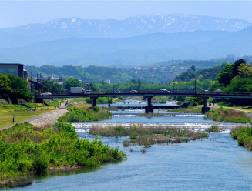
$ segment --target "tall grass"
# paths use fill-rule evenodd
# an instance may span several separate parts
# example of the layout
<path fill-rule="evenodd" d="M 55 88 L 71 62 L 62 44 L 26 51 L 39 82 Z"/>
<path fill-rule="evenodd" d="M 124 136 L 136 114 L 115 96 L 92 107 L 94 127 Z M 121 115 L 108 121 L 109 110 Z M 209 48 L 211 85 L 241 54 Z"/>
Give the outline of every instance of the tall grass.
<path fill-rule="evenodd" d="M 237 127 L 239 128 L 232 129 L 231 132 L 230 132 L 234 139 L 237 139 L 239 145 L 242 146 L 243 146 L 249 149 L 250 150 L 252 150 L 252 128 L 250 127 Z"/>
<path fill-rule="evenodd" d="M 244 123 L 250 123 L 251 121 L 251 119 L 246 116 L 248 115 L 244 112 L 233 109 L 226 109 L 222 107 L 221 107 L 218 109 L 210 110 L 207 114 L 207 118 L 212 119 L 214 121 L 227 122 Z"/>
<path fill-rule="evenodd" d="M 121 126 L 103 128 L 98 126 L 94 126 L 90 128 L 89 133 L 94 135 L 107 136 L 113 136 L 117 137 L 122 136 L 127 136 L 131 139 L 128 142 L 128 140 L 124 142 L 124 146 L 134 145 L 135 144 L 147 146 L 158 143 L 178 143 L 187 142 L 191 140 L 199 139 L 208 137 L 206 133 L 202 132 L 195 132 L 187 129 L 183 129 L 170 127 L 151 127 L 147 128 L 140 126 L 132 125 L 134 126 L 129 127 L 129 128 Z"/>

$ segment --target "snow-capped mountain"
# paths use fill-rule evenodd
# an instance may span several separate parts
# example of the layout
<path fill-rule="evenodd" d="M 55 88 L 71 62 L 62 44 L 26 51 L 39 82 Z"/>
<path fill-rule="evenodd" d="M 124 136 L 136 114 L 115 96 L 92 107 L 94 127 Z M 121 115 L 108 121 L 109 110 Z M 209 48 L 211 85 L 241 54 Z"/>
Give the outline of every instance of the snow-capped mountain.
<path fill-rule="evenodd" d="M 10 32 L 21 35 L 31 35 L 33 36 L 40 35 L 42 39 L 50 40 L 57 38 L 73 37 L 92 38 L 121 38 L 159 32 L 166 33 L 189 32 L 200 30 L 217 30 L 230 32 L 234 32 L 248 27 L 252 23 L 239 19 L 228 19 L 206 16 L 175 14 L 167 15 L 157 14 L 155 15 L 144 15 L 131 17 L 123 20 L 105 19 L 107 20 L 71 18 L 65 18 L 52 20 L 42 24 L 31 24 L 17 27 L 2 29 L 0 31 Z"/>
<path fill-rule="evenodd" d="M 176 14 L 171 15 L 148 15 L 131 17 L 123 20 L 115 20 L 109 19 L 105 20 L 83 19 L 76 18 L 56 19 L 43 24 L 33 24 L 17 27 L 0 29 L 0 62 L 19 62 L 25 64 L 35 65 L 52 64 L 60 65 L 64 64 L 83 65 L 107 65 L 116 64 L 122 62 L 125 64 L 138 65 L 149 63 L 154 63 L 164 60 L 179 59 L 208 59 L 224 57 L 229 54 L 234 54 L 238 56 L 248 55 L 252 55 L 251 45 L 252 43 L 252 25 L 247 21 L 236 19 L 227 19 L 205 16 L 199 16 Z"/>

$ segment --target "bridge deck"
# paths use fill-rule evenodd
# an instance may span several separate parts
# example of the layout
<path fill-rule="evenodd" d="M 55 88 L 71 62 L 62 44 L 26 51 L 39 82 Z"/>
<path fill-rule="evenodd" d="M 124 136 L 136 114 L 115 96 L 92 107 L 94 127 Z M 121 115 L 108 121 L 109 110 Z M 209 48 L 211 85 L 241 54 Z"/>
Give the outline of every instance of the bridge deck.
<path fill-rule="evenodd" d="M 151 97 L 158 96 L 179 96 L 198 97 L 207 98 L 211 97 L 216 98 L 225 98 L 246 99 L 252 99 L 252 93 L 248 92 L 244 93 L 236 93 L 216 92 L 205 92 L 199 91 L 195 93 L 195 91 L 191 90 L 183 90 L 185 91 L 180 90 L 176 90 L 168 92 L 161 92 L 158 90 L 141 90 L 136 93 L 132 93 L 131 94 L 129 90 L 124 90 L 119 93 L 115 93 L 111 91 L 101 92 L 94 92 L 91 94 L 73 94 L 69 92 L 63 92 L 65 93 L 59 92 L 53 92 L 52 95 L 48 96 L 43 96 L 40 94 L 35 94 L 36 99 L 44 99 L 61 98 L 82 97 L 98 98 L 99 97 L 107 97 L 112 96 L 110 97 L 129 96 L 141 96 L 146 97 L 153 96 Z"/>

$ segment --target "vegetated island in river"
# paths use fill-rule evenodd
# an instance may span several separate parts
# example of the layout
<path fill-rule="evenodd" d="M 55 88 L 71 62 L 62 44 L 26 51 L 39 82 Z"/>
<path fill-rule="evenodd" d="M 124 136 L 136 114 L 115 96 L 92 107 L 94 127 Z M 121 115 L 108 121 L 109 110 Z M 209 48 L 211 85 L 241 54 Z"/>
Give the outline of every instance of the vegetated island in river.
<path fill-rule="evenodd" d="M 90 128 L 89 133 L 94 135 L 107 136 L 116 136 L 114 137 L 123 136 L 128 136 L 130 140 L 124 140 L 123 143 L 124 146 L 137 145 L 143 145 L 144 147 L 148 147 L 153 144 L 160 143 L 179 143 L 188 142 L 191 140 L 206 138 L 208 137 L 207 133 L 198 131 L 199 132 L 197 132 L 187 129 L 176 128 L 167 126 L 166 128 L 162 127 L 149 127 L 147 128 L 139 126 L 134 125 L 130 127 L 124 127 L 120 126 L 116 127 L 111 127 L 103 128 L 99 126 L 95 127 L 94 126 Z"/>
<path fill-rule="evenodd" d="M 88 168 L 100 166 L 102 164 L 110 162 L 116 162 L 124 159 L 126 156 L 123 152 L 118 150 L 118 148 L 111 148 L 108 146 L 102 144 L 101 140 L 97 139 L 91 142 L 86 139 L 79 139 L 74 127 L 70 124 L 59 122 L 49 127 L 35 127 L 28 123 L 17 124 L 11 128 L 1 131 L 0 132 L 0 187 L 5 187 L 24 186 L 32 183 L 34 173 L 36 173 L 57 171 L 64 172 L 81 168 Z"/>

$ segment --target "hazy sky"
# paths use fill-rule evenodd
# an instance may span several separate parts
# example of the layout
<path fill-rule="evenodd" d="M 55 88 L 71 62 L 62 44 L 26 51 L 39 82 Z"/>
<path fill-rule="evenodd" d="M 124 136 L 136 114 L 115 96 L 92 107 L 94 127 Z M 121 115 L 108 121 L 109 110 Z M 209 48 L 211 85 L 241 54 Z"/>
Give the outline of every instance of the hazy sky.
<path fill-rule="evenodd" d="M 142 0 L 136 1 L 33 1 L 29 0 L 25 1 L 6 1 L 0 0 L 0 28 L 15 26 L 34 23 L 44 23 L 52 19 L 59 18 L 77 17 L 87 19 L 108 19 L 106 18 L 121 19 L 132 16 L 144 14 L 166 14 L 179 13 L 199 15 L 206 15 L 227 18 L 240 18 L 252 22 L 252 1 L 140 1 Z"/>

